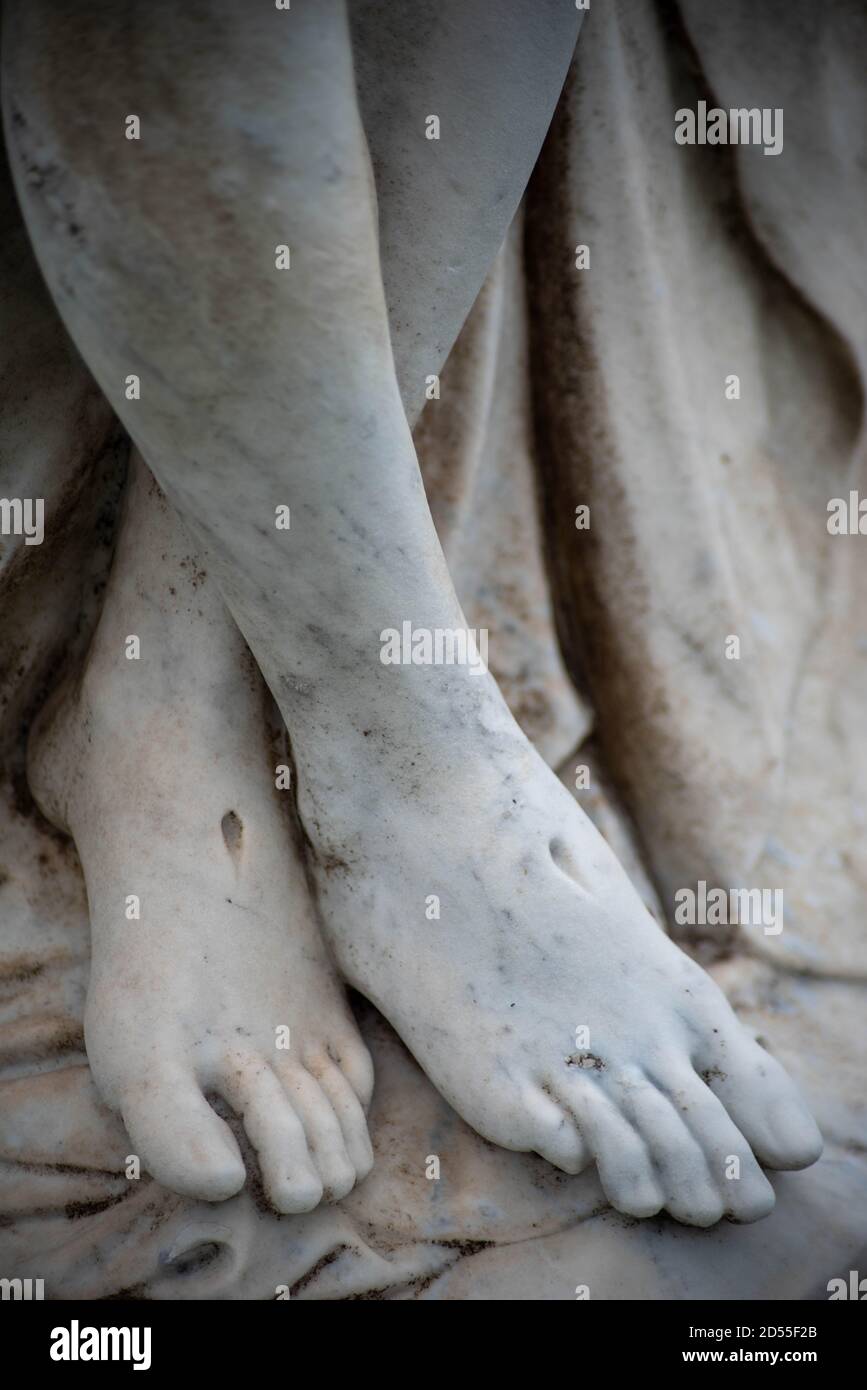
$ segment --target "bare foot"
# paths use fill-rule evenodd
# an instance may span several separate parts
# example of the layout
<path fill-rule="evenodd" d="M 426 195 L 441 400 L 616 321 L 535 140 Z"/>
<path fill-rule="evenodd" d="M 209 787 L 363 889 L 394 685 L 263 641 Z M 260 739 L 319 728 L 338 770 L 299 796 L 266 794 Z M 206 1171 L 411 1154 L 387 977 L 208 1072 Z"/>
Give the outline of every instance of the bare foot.
<path fill-rule="evenodd" d="M 86 1042 L 94 1079 L 105 1100 L 119 1111 L 145 1168 L 172 1190 L 211 1201 L 228 1198 L 245 1183 L 245 1169 L 235 1137 L 205 1098 L 216 1092 L 237 1112 L 258 1157 L 267 1194 L 279 1212 L 310 1211 L 322 1197 L 341 1198 L 369 1171 L 373 1160 L 364 1114 L 372 1089 L 372 1067 L 319 937 L 301 862 L 275 786 L 275 752 L 269 745 L 265 687 L 236 629 L 154 481 L 140 462 L 136 465 L 103 615 L 81 680 L 59 689 L 38 721 L 30 745 L 30 783 L 44 813 L 74 836 L 86 878 L 92 925 L 92 965 L 86 1012 Z M 128 636 L 140 639 L 140 659 L 127 659 Z"/>
<path fill-rule="evenodd" d="M 317 837 L 321 898 L 329 939 L 343 975 L 383 1011 L 442 1094 L 481 1135 L 507 1148 L 534 1150 L 571 1174 L 595 1158 L 608 1199 L 622 1212 L 645 1217 L 664 1209 L 684 1223 L 708 1226 L 726 1214 L 747 1222 L 770 1212 L 775 1195 L 760 1166 L 795 1170 L 816 1161 L 822 1146 L 815 1124 L 782 1067 L 748 1035 L 715 983 L 658 928 L 607 844 L 519 732 L 495 690 L 463 692 L 439 670 L 394 673 L 396 682 L 418 686 L 418 716 L 410 743 L 402 697 L 390 704 L 381 690 L 367 737 L 347 735 L 339 762 L 363 771 L 357 787 L 318 784 L 315 758 L 306 765 L 303 810 Z"/>

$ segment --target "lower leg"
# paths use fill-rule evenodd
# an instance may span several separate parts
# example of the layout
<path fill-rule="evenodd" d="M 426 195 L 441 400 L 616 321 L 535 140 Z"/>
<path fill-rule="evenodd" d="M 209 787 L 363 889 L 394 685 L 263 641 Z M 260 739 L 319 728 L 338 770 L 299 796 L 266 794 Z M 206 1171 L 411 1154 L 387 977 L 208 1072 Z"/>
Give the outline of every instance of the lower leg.
<path fill-rule="evenodd" d="M 42 62 L 54 28 L 35 24 L 39 4 L 21 13 L 22 42 L 10 38 L 10 133 L 24 206 L 47 276 L 80 348 L 164 487 L 210 553 L 214 570 L 279 702 L 295 729 L 309 728 L 323 739 L 336 720 L 361 749 L 387 698 L 392 725 L 402 716 L 413 725 L 430 684 L 412 667 L 399 678 L 380 662 L 380 632 L 405 614 L 419 626 L 453 628 L 463 621 L 431 518 L 395 377 L 381 276 L 366 147 L 355 101 L 348 30 L 341 0 L 319 0 L 297 6 L 288 28 L 277 13 L 238 20 L 234 4 L 215 4 L 206 25 L 173 6 L 142 30 L 120 93 L 88 80 L 86 106 L 57 124 L 46 104 L 61 77 L 49 68 L 41 84 L 26 64 L 35 47 Z M 449 670 L 451 700 L 512 730 L 493 684 Z M 121 84 L 128 32 L 115 11 L 93 0 L 78 12 L 98 16 L 102 50 L 115 54 L 114 80 Z M 119 101 L 138 103 L 147 114 L 148 138 L 131 150 L 115 140 L 110 113 Z M 40 132 L 48 125 L 59 143 L 60 186 L 28 181 L 26 169 L 43 170 Z M 451 729 L 434 699 L 425 720 L 447 756 Z M 171 78 L 172 46 L 197 50 L 197 71 Z M 318 779 L 344 782 L 352 768 L 325 749 Z M 291 269 L 275 269 L 274 246 L 291 246 Z M 140 376 L 141 400 L 125 398 L 128 373 Z M 275 508 L 291 509 L 291 530 L 276 529 Z M 70 218 L 80 231 L 72 248 L 65 242 Z"/>

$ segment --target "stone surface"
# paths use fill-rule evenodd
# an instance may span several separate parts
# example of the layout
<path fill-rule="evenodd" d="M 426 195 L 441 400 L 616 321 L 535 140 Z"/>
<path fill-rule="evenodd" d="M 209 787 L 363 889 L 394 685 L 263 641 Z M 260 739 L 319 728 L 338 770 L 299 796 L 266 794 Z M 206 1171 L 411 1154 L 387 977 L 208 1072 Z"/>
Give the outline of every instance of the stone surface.
<path fill-rule="evenodd" d="M 865 1244 L 864 952 L 859 716 L 864 707 L 858 538 L 828 540 L 824 507 L 863 467 L 853 294 L 859 257 L 854 202 L 834 200 L 835 273 L 815 247 L 827 231 L 801 212 L 808 169 L 845 171 L 849 138 L 827 119 L 827 89 L 812 90 L 810 164 L 787 126 L 787 159 L 755 161 L 738 194 L 729 151 L 674 147 L 672 110 L 725 85 L 753 53 L 763 89 L 772 65 L 785 102 L 817 36 L 805 33 L 792 65 L 761 59 L 775 25 L 740 8 L 724 32 L 685 5 L 686 29 L 658 26 L 651 12 L 616 4 L 589 17 L 527 200 L 527 241 L 518 217 L 442 373 L 442 398 L 425 406 L 414 435 L 434 519 L 468 623 L 492 629 L 491 665 L 518 721 L 571 791 L 576 763 L 591 767 L 591 789 L 572 793 L 606 836 L 656 918 L 672 927 L 672 892 L 683 883 L 775 883 L 786 891 L 784 932 L 679 933 L 712 970 L 739 1014 L 803 1085 L 828 1142 L 824 1158 L 806 1173 L 774 1175 L 777 1209 L 757 1226 L 688 1230 L 663 1216 L 639 1223 L 609 1210 L 593 1167 L 577 1176 L 482 1141 L 441 1097 L 379 1014 L 356 999 L 360 1029 L 376 1061 L 377 1085 L 369 1121 L 376 1159 L 372 1174 L 338 1205 L 278 1217 L 255 1182 L 227 1202 L 206 1204 L 121 1176 L 129 1138 L 95 1093 L 83 1049 L 82 1021 L 88 969 L 88 909 L 74 848 L 38 815 L 23 782 L 23 735 L 67 640 L 86 647 L 105 576 L 116 497 L 125 459 L 125 439 L 70 346 L 38 281 L 8 194 L 3 341 L 11 344 L 0 406 L 3 496 L 45 488 L 47 516 L 65 518 L 40 549 L 5 545 L 0 558 L 0 646 L 16 654 L 3 671 L 5 774 L 0 861 L 3 1069 L 0 1078 L 0 1264 L 22 1276 L 45 1277 L 50 1296 L 269 1298 L 285 1283 L 296 1298 L 571 1299 L 584 1282 L 594 1298 L 822 1298 L 827 1279 L 852 1267 Z M 418 413 L 418 374 L 438 370 L 462 319 L 453 306 L 429 317 L 397 297 L 388 304 L 406 414 Z M 824 62 L 840 75 L 856 53 L 844 5 L 822 31 Z M 376 136 L 377 102 L 361 94 L 383 209 L 390 208 Z M 735 677 L 722 659 L 722 640 L 741 632 L 745 655 Z M 722 396 L 725 373 L 737 370 L 746 388 L 736 408 Z M 572 247 L 590 243 L 594 275 L 574 272 Z M 574 530 L 577 503 L 591 504 L 592 532 Z M 438 1183 L 423 1176 L 429 1154 L 443 1163 Z M 376 5 L 358 17 L 375 33 Z M 734 86 L 730 102 L 755 100 Z"/>

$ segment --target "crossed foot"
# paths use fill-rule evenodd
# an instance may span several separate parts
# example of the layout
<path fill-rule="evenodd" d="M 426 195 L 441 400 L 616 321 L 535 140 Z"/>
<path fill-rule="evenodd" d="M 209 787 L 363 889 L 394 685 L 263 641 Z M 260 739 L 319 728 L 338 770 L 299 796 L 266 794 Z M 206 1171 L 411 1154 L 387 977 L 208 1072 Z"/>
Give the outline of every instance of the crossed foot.
<path fill-rule="evenodd" d="M 782 1068 L 746 1034 L 712 980 L 658 930 L 607 845 L 517 729 L 491 680 L 453 691 L 462 717 L 419 720 L 414 779 L 407 783 L 405 740 L 379 737 L 367 758 L 366 811 L 307 772 L 320 851 L 314 857 L 328 942 L 343 975 L 386 1014 L 442 1094 L 482 1136 L 507 1148 L 536 1152 L 569 1174 L 595 1160 L 607 1198 L 622 1212 L 646 1217 L 663 1209 L 691 1224 L 758 1219 L 772 1208 L 775 1194 L 760 1168 L 800 1168 L 816 1160 L 822 1144 L 815 1126 Z M 364 1115 L 373 1074 L 317 928 L 298 855 L 276 792 L 262 680 L 183 530 L 141 462 L 136 464 L 105 608 L 82 677 L 58 690 L 35 727 L 30 749 L 30 780 L 42 810 L 75 837 L 86 878 L 92 922 L 92 973 L 86 1013 L 87 1047 L 96 1086 L 121 1115 L 147 1169 L 173 1190 L 209 1200 L 227 1199 L 246 1181 L 243 1160 L 232 1132 L 207 1101 L 217 1093 L 236 1111 L 256 1152 L 267 1193 L 279 1212 L 300 1212 L 345 1195 L 373 1164 Z M 364 737 L 340 753 L 357 761 L 371 745 Z M 125 659 L 128 635 L 139 636 L 141 657 Z M 433 893 L 440 900 L 439 918 L 425 912 Z M 413 699 L 414 668 L 402 698 Z M 134 897 L 141 915 L 126 919 Z"/>

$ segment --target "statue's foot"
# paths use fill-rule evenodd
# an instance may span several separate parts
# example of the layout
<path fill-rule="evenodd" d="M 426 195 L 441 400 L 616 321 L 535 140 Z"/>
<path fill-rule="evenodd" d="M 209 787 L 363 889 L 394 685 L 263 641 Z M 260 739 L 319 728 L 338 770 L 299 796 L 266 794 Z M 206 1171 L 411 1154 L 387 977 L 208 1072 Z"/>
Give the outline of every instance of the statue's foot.
<path fill-rule="evenodd" d="M 742 1027 L 716 983 L 662 932 L 639 899 L 610 848 L 501 709 L 491 701 L 475 722 L 457 697 L 442 719 L 442 739 L 424 736 L 433 724 L 430 701 L 445 672 L 394 671 L 403 698 L 408 684 L 426 682 L 425 717 L 387 732 L 389 701 L 381 690 L 378 726 L 344 758 L 357 760 L 374 740 L 358 800 L 331 797 L 332 817 L 323 822 L 324 797 L 316 797 L 318 826 L 328 831 L 320 880 L 329 933 L 340 968 L 387 1016 L 440 1091 L 480 1134 L 507 1148 L 536 1151 L 570 1174 L 595 1158 L 609 1201 L 624 1213 L 645 1217 L 664 1209 L 683 1222 L 706 1227 L 726 1215 L 747 1222 L 770 1212 L 775 1195 L 761 1168 L 794 1169 L 810 1165 L 822 1151 L 818 1129 L 784 1070 Z M 315 781 L 315 757 L 306 763 Z"/>
<path fill-rule="evenodd" d="M 264 685 L 232 623 L 186 540 L 144 469 L 138 468 L 102 616 L 82 678 L 59 689 L 37 723 L 30 744 L 30 784 L 46 815 L 73 835 L 85 873 L 92 924 L 92 965 L 86 1012 L 87 1050 L 95 1082 L 106 1101 L 120 1112 L 144 1168 L 171 1190 L 205 1200 L 224 1200 L 244 1186 L 245 1167 L 232 1131 L 205 1099 L 216 1093 L 236 1111 L 256 1152 L 267 1196 L 281 1213 L 308 1211 L 324 1196 L 341 1198 L 371 1169 L 372 1153 L 364 1113 L 372 1088 L 372 1068 L 321 942 L 302 867 L 275 785 L 277 754 L 268 741 Z M 140 658 L 127 660 L 128 637 L 140 639 Z"/>

